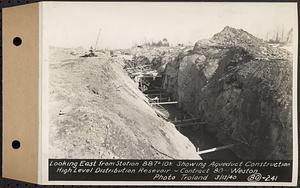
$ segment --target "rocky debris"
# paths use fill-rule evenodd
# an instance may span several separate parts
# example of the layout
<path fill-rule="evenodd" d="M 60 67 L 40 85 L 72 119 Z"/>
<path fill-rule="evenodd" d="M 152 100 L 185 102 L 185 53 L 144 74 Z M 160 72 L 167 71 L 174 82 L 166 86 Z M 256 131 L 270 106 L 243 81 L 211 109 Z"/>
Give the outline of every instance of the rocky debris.
<path fill-rule="evenodd" d="M 125 60 L 125 64 L 123 68 L 126 69 L 138 69 L 144 67 L 151 67 L 151 63 L 149 59 L 147 57 L 143 56 L 133 56 L 132 60 Z"/>
<path fill-rule="evenodd" d="M 150 65 L 150 61 L 147 57 L 143 56 L 135 56 L 133 59 L 133 61 L 137 67 L 138 64 L 138 66 L 149 65 Z"/>
<path fill-rule="evenodd" d="M 243 30 L 229 27 L 225 27 L 221 32 L 214 35 L 211 39 L 198 41 L 192 50 L 188 50 L 179 54 L 175 61 L 169 62 L 166 66 L 165 77 L 163 87 L 169 91 L 175 93 L 174 96 L 180 103 L 183 109 L 197 117 L 202 118 L 208 122 L 207 128 L 216 135 L 220 142 L 227 144 L 237 143 L 233 150 L 237 156 L 243 159 L 292 159 L 292 54 L 283 49 L 273 47 Z"/>
<path fill-rule="evenodd" d="M 116 57 L 112 57 L 108 54 L 94 58 L 81 58 L 66 60 L 60 58 L 60 63 L 54 63 L 50 62 L 49 69 L 50 76 L 49 97 L 49 119 L 50 143 L 49 153 L 51 158 L 79 158 L 128 159 L 201 159 L 197 154 L 194 146 L 188 139 L 177 131 L 174 125 L 157 116 L 154 109 L 150 107 L 144 95 L 136 87 L 134 81 L 130 79 L 122 68 L 122 60 Z"/>
<path fill-rule="evenodd" d="M 241 29 L 237 29 L 227 26 L 222 30 L 222 31 L 214 35 L 211 39 L 207 40 L 201 40 L 196 43 L 194 49 L 196 51 L 201 51 L 201 49 L 205 49 L 213 47 L 223 48 L 234 47 L 240 47 L 244 49 L 250 53 L 255 59 L 261 60 L 284 59 L 289 58 L 288 56 L 290 55 L 287 51 L 276 48 L 274 48 L 267 43 L 262 40 L 257 38 L 249 33 Z"/>
<path fill-rule="evenodd" d="M 166 65 L 170 62 L 174 61 L 182 49 L 182 47 L 161 47 L 145 46 L 144 48 L 140 48 L 136 47 L 131 49 L 131 53 L 134 57 L 130 60 L 125 60 L 125 63 L 124 68 L 129 74 L 132 78 L 138 73 L 144 72 L 145 73 L 148 71 L 155 70 L 160 75 L 164 73 L 165 71 Z"/>

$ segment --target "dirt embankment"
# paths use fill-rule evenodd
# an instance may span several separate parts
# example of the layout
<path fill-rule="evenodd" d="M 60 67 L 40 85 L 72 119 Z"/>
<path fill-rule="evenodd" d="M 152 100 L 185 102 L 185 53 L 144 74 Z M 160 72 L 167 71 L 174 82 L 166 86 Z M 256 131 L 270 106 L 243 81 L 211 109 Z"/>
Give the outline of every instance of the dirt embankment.
<path fill-rule="evenodd" d="M 285 50 L 271 47 L 266 43 L 243 30 L 225 27 L 223 31 L 213 36 L 211 39 L 198 41 L 195 45 L 193 50 L 189 51 L 183 52 L 173 61 L 167 64 L 165 71 L 164 88 L 173 93 L 184 109 L 197 117 L 202 118 L 209 123 L 207 126 L 210 131 L 216 134 L 218 139 L 224 144 L 237 143 L 233 150 L 241 159 L 292 159 L 292 153 L 292 55 Z"/>
<path fill-rule="evenodd" d="M 128 67 L 130 67 L 148 65 L 154 70 L 158 71 L 159 75 L 163 73 L 167 64 L 174 61 L 178 55 L 185 47 L 178 46 L 174 47 L 160 47 L 144 46 L 142 47 L 134 47 L 130 49 L 130 53 L 131 53 L 133 57 L 131 61 L 127 61 L 126 63 Z"/>
<path fill-rule="evenodd" d="M 50 149 L 49 153 L 51 158 L 99 158 L 110 159 L 114 158 L 129 159 L 201 159 L 196 153 L 196 149 L 191 142 L 177 131 L 174 125 L 158 117 L 134 82 L 128 77 L 127 73 L 123 70 L 118 58 L 114 58 L 107 56 L 102 56 L 95 58 L 83 58 L 61 59 L 55 63 L 50 63 L 49 67 L 50 79 L 49 96 L 50 136 L 49 140 L 50 144 Z"/>

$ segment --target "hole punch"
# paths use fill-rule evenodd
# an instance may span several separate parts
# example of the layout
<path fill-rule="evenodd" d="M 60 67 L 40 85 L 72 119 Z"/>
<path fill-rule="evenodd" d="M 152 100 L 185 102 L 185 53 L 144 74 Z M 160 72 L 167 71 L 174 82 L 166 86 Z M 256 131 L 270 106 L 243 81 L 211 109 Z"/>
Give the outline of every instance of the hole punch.
<path fill-rule="evenodd" d="M 19 149 L 21 145 L 20 141 L 16 140 L 15 139 L 12 143 L 13 150 L 14 149 Z"/>
<path fill-rule="evenodd" d="M 15 37 L 13 40 L 13 44 L 16 46 L 20 46 L 22 43 L 22 39 L 19 37 Z"/>

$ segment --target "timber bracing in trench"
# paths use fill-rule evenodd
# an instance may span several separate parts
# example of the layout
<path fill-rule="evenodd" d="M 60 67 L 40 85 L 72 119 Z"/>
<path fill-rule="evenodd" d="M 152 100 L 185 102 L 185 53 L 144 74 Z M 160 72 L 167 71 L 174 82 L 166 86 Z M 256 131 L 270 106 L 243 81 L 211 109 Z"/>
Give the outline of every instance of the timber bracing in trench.
<path fill-rule="evenodd" d="M 221 150 L 228 149 L 234 146 L 236 144 L 230 144 L 228 145 L 222 146 L 209 149 L 200 151 L 196 151 L 198 152 L 196 153 L 200 155 L 213 152 Z"/>

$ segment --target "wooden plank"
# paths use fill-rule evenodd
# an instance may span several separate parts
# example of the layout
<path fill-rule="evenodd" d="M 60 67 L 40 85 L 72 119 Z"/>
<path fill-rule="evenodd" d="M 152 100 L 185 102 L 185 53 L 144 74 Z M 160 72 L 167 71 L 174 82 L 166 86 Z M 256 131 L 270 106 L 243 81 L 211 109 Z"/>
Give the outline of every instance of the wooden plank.
<path fill-rule="evenodd" d="M 166 96 L 170 97 L 170 95 L 166 93 L 160 93 L 162 94 L 158 93 L 150 93 L 148 94 L 144 94 L 147 96 L 163 96 L 161 97 Z"/>
<path fill-rule="evenodd" d="M 221 150 L 228 149 L 234 146 L 236 144 L 229 144 L 231 145 L 220 146 L 222 147 L 217 147 L 205 150 L 199 151 L 196 153 L 200 155 L 213 152 Z"/>
<path fill-rule="evenodd" d="M 149 68 L 149 66 L 138 66 L 134 67 L 130 67 L 124 69 L 126 70 L 133 70 L 140 69 Z"/>
<path fill-rule="evenodd" d="M 165 102 L 171 102 L 167 100 L 170 98 L 166 97 L 162 97 L 156 96 L 153 98 L 152 97 L 149 99 L 153 99 L 153 100 L 157 97 L 160 101 L 163 100 L 165 100 Z"/>
<path fill-rule="evenodd" d="M 162 105 L 167 104 L 177 104 L 179 102 L 177 101 L 174 101 L 170 102 L 164 102 L 152 103 L 150 103 L 155 105 L 158 104 Z"/>
<path fill-rule="evenodd" d="M 192 118 L 190 119 L 184 119 L 171 122 L 174 123 L 179 123 L 192 122 L 198 122 L 202 120 L 199 118 Z"/>
<path fill-rule="evenodd" d="M 157 76 L 151 75 L 141 75 L 140 78 L 150 78 L 163 77 L 160 75 L 155 75 Z"/>

